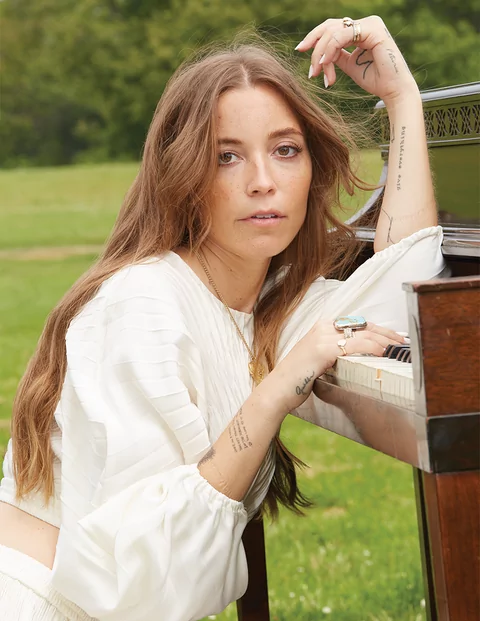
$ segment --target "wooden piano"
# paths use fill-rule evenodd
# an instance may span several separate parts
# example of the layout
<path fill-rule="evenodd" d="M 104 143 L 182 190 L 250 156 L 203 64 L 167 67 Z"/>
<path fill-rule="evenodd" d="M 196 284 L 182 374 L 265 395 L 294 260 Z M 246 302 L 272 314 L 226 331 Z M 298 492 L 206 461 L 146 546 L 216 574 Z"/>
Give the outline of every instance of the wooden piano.
<path fill-rule="evenodd" d="M 422 92 L 423 105 L 440 220 L 444 228 L 443 253 L 450 271 L 450 277 L 429 281 L 403 284 L 407 293 L 412 362 L 354 356 L 339 359 L 334 370 L 315 381 L 315 416 L 309 422 L 389 455 L 413 466 L 427 617 L 428 621 L 478 621 L 480 617 L 480 278 L 479 154 L 480 134 L 480 82 Z M 263 526 L 262 521 L 252 521 L 243 535 L 251 579 L 246 594 L 237 603 L 238 621 L 269 621 L 269 612 Z M 349 222 L 356 227 L 358 242 L 364 244 L 363 259 L 373 253 L 374 227 L 381 204 L 383 189 L 378 189 L 370 200 Z M 384 165 L 380 184 L 386 178 L 389 126 L 382 101 L 377 106 L 383 119 L 381 149 Z"/>

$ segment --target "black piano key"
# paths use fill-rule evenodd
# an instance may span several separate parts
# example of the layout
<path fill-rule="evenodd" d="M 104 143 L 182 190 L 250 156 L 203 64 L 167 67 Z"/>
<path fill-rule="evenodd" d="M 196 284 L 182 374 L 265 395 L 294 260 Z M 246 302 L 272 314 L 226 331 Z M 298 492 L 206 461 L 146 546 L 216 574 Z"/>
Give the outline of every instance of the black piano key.
<path fill-rule="evenodd" d="M 399 361 L 406 362 L 411 362 L 411 351 L 409 345 L 405 344 L 406 345 L 388 345 L 383 355 L 383 356 L 391 359 L 395 359 Z"/>

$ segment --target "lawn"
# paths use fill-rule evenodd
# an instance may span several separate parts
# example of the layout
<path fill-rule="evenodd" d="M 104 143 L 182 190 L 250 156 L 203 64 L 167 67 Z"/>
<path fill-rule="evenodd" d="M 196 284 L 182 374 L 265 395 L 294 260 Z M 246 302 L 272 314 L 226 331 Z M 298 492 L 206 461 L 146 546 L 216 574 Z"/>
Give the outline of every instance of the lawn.
<path fill-rule="evenodd" d="M 300 477 L 301 486 L 317 505 L 301 520 L 283 510 L 277 523 L 266 526 L 271 618 L 277 621 L 421 621 L 425 619 L 420 559 L 411 468 L 386 456 L 290 417 L 283 426 L 283 440 L 311 467 Z M 137 164 L 115 164 L 52 169 L 0 171 L 0 429 L 0 455 L 5 451 L 12 401 L 18 382 L 33 351 L 48 313 L 69 287 L 91 264 L 112 225 L 124 194 L 136 173 Z M 381 163 L 377 154 L 366 153 L 363 163 L 366 181 L 378 180 Z M 54 247 L 82 247 L 79 255 L 55 254 Z M 231 621 L 237 617 L 232 605 L 216 621 Z M 355 198 L 357 206 L 365 201 L 364 195 Z M 27 249 L 36 249 L 36 254 L 27 254 Z"/>

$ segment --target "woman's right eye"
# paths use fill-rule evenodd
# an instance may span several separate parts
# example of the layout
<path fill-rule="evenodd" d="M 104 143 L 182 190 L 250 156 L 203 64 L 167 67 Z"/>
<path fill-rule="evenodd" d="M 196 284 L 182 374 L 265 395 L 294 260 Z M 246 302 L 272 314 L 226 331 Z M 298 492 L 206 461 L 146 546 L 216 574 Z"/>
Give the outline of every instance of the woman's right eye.
<path fill-rule="evenodd" d="M 227 165 L 231 163 L 232 163 L 232 157 L 236 157 L 234 153 L 230 152 L 222 152 L 224 153 L 220 153 L 218 157 L 220 166 L 221 165 Z"/>

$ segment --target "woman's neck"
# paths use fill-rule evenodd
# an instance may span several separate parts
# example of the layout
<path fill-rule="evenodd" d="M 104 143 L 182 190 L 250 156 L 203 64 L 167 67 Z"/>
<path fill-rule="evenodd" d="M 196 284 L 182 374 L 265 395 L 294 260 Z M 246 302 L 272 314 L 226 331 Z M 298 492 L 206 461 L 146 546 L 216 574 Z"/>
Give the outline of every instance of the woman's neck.
<path fill-rule="evenodd" d="M 270 261 L 258 262 L 249 261 L 231 253 L 224 253 L 201 246 L 200 254 L 213 281 L 228 307 L 246 313 L 252 313 L 256 302 L 263 286 L 267 273 Z M 199 259 L 186 248 L 177 248 L 175 251 L 189 266 L 214 295 L 218 296 L 207 275 Z"/>

